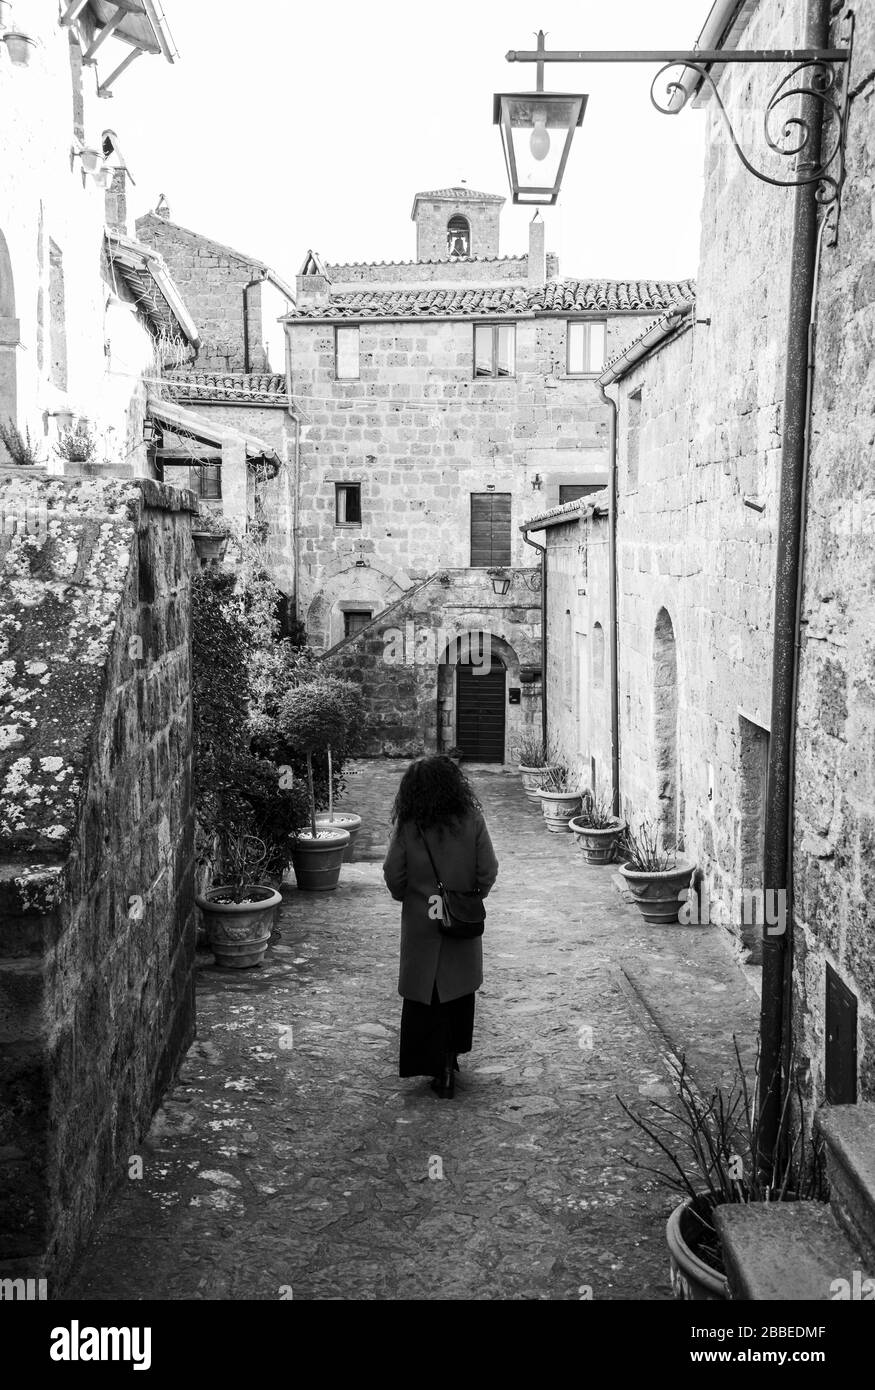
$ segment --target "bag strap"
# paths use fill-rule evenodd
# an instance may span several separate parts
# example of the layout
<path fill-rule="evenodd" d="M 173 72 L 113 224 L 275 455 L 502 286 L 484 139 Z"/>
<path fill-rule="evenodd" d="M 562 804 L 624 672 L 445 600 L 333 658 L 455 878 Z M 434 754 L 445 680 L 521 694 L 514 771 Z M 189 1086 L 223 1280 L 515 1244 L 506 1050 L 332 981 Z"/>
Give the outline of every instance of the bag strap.
<path fill-rule="evenodd" d="M 424 843 L 431 866 L 436 878 L 439 890 L 442 892 L 444 891 L 440 875 L 431 852 L 429 845 L 421 826 L 416 822 L 416 827 Z"/>

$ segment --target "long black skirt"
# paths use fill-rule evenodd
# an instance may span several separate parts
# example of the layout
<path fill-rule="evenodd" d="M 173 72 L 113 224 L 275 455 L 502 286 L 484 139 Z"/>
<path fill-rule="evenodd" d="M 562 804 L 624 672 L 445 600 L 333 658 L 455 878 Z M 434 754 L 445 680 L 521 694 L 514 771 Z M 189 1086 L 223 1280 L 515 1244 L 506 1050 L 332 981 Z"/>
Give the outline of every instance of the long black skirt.
<path fill-rule="evenodd" d="M 458 1054 L 470 1052 L 472 1047 L 476 995 L 473 993 L 440 1003 L 435 985 L 430 1006 L 408 999 L 403 1000 L 401 1025 L 399 1076 L 404 1077 L 440 1075 L 447 1053 Z"/>

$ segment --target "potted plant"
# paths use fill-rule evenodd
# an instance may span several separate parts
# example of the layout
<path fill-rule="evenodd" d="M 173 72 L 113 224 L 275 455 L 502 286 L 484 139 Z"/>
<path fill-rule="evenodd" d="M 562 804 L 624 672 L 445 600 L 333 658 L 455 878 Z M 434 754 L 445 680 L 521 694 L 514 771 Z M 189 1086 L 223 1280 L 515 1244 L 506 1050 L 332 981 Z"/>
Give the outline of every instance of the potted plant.
<path fill-rule="evenodd" d="M 315 754 L 326 753 L 329 747 L 345 747 L 350 736 L 347 721 L 349 705 L 346 683 L 333 676 L 320 673 L 301 679 L 287 691 L 280 702 L 278 717 L 278 733 L 288 746 L 305 757 L 310 826 L 299 831 L 291 840 L 291 857 L 298 888 L 307 891 L 333 891 L 337 888 L 342 861 L 350 840 L 350 832 L 336 824 L 317 825 L 313 759 Z"/>
<path fill-rule="evenodd" d="M 192 521 L 192 538 L 198 559 L 202 567 L 218 567 L 225 556 L 230 534 L 230 527 L 223 517 L 207 507 L 202 506 Z"/>
<path fill-rule="evenodd" d="M 645 921 L 666 924 L 679 923 L 679 913 L 686 897 L 696 865 L 674 850 L 663 848 L 660 826 L 645 816 L 635 832 L 627 827 L 620 850 L 623 861 L 619 870 Z"/>
<path fill-rule="evenodd" d="M 550 752 L 541 736 L 524 735 L 517 742 L 514 749 L 525 795 L 531 800 L 538 802 L 540 783 L 546 772 L 557 764 L 551 760 Z"/>
<path fill-rule="evenodd" d="M 547 768 L 542 775 L 538 793 L 543 816 L 547 829 L 554 833 L 565 833 L 569 831 L 569 822 L 577 815 L 581 808 L 581 794 L 570 786 L 571 773 L 565 765 L 559 764 Z"/>
<path fill-rule="evenodd" d="M 281 901 L 278 890 L 288 863 L 290 838 L 306 820 L 307 807 L 300 787 L 287 787 L 275 763 L 253 752 L 248 710 L 252 696 L 253 636 L 234 592 L 235 578 L 216 569 L 200 570 L 193 576 L 191 613 L 192 655 L 193 770 L 197 855 L 203 887 L 199 900 L 206 922 L 218 896 L 219 908 L 211 920 L 232 918 L 237 942 L 251 943 L 247 950 L 222 952 L 228 965 L 233 954 L 240 964 L 257 964 L 261 930 L 250 932 L 264 908 L 269 934 Z M 217 883 L 215 894 L 207 885 Z"/>
<path fill-rule="evenodd" d="M 613 862 L 618 842 L 626 828 L 625 821 L 613 815 L 611 800 L 606 797 L 596 798 L 590 790 L 583 793 L 581 813 L 569 820 L 569 827 L 589 864 L 607 864 Z"/>
<path fill-rule="evenodd" d="M 462 750 L 457 745 L 453 745 L 447 749 L 445 755 L 458 766 L 460 765 L 464 755 Z"/>
<path fill-rule="evenodd" d="M 42 461 L 39 455 L 38 446 L 33 442 L 27 424 L 23 436 L 13 419 L 9 418 L 5 423 L 0 420 L 0 440 L 3 444 L 13 464 L 17 467 L 32 467 L 40 465 Z"/>
<path fill-rule="evenodd" d="M 31 52 L 36 45 L 36 41 L 27 34 L 16 31 L 9 31 L 3 36 L 12 64 L 18 66 L 28 66 L 30 62 Z"/>
<path fill-rule="evenodd" d="M 690 1079 L 684 1058 L 668 1063 L 676 1095 L 673 1105 L 650 1099 L 647 1119 L 616 1097 L 624 1112 L 668 1162 L 661 1168 L 627 1157 L 630 1166 L 656 1176 L 660 1183 L 682 1198 L 665 1224 L 672 1286 L 676 1299 L 699 1301 L 724 1300 L 730 1296 L 714 1214 L 719 1206 L 731 1203 L 825 1200 L 820 1140 L 813 1138 L 798 1083 L 792 1107 L 789 1094 L 779 1116 L 778 1135 L 770 1160 L 764 1161 L 759 1053 L 756 1060 L 753 1086 L 749 1086 L 737 1041 L 733 1037 L 736 1065 L 731 1088 L 717 1087 L 707 1096 Z"/>
<path fill-rule="evenodd" d="M 233 968 L 248 968 L 262 963 L 273 931 L 276 908 L 281 904 L 281 895 L 274 887 L 259 881 L 265 874 L 270 852 L 264 840 L 246 831 L 234 816 L 220 827 L 222 875 L 224 882 L 195 897 L 202 914 L 210 945 L 218 965 Z"/>
<path fill-rule="evenodd" d="M 65 475 L 78 476 L 88 472 L 95 459 L 97 450 L 97 436 L 89 429 L 87 420 L 79 420 L 76 426 L 59 426 L 59 433 L 55 451 L 63 461 Z"/>
<path fill-rule="evenodd" d="M 362 825 L 362 817 L 350 811 L 336 811 L 334 806 L 335 794 L 335 756 L 339 755 L 341 768 L 343 759 L 347 756 L 356 733 L 360 729 L 364 714 L 364 705 L 360 689 L 349 682 L 338 682 L 336 692 L 338 698 L 344 706 L 344 747 L 333 749 L 330 744 L 326 746 L 328 810 L 327 815 L 316 816 L 317 828 L 326 829 L 340 828 L 348 831 L 350 839 L 343 856 L 343 862 L 350 862 L 354 855 L 354 846 Z"/>

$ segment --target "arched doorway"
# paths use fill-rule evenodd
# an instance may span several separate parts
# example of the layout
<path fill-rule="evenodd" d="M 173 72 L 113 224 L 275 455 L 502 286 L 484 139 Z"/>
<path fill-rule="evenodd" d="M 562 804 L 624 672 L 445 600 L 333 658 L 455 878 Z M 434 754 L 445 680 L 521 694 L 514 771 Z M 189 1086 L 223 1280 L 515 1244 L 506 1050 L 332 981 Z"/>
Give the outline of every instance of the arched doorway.
<path fill-rule="evenodd" d="M 19 339 L 19 324 L 16 318 L 14 285 L 11 261 L 5 237 L 0 229 L 0 418 L 4 423 L 9 419 L 16 420 L 17 410 L 17 366 L 16 355 Z M 0 444 L 0 457 L 4 451 Z"/>
<path fill-rule="evenodd" d="M 470 761 L 500 763 L 505 762 L 507 735 L 508 676 L 510 669 L 518 669 L 515 654 L 506 642 L 488 633 L 473 631 L 449 639 L 438 669 L 438 690 L 440 710 L 440 744 L 444 748 L 454 744 Z"/>
<path fill-rule="evenodd" d="M 654 745 L 657 779 L 657 815 L 661 826 L 663 842 L 666 848 L 678 848 L 680 843 L 678 757 L 678 689 L 676 641 L 672 621 L 666 609 L 662 608 L 657 615 L 654 638 Z"/>

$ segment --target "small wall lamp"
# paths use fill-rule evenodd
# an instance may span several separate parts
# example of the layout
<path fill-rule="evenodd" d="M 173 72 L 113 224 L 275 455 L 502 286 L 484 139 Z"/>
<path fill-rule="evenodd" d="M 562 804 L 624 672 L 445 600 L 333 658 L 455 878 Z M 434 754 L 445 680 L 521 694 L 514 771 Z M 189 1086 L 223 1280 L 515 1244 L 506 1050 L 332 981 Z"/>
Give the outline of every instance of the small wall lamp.
<path fill-rule="evenodd" d="M 540 474 L 536 472 L 531 481 L 531 486 L 534 491 L 540 491 L 542 486 L 542 479 Z"/>
<path fill-rule="evenodd" d="M 511 585 L 511 577 L 504 572 L 499 570 L 490 570 L 488 572 L 491 578 L 493 590 L 496 595 L 502 596 L 507 594 Z"/>

